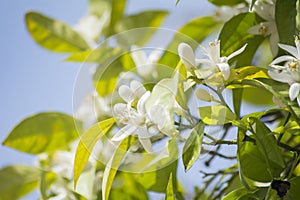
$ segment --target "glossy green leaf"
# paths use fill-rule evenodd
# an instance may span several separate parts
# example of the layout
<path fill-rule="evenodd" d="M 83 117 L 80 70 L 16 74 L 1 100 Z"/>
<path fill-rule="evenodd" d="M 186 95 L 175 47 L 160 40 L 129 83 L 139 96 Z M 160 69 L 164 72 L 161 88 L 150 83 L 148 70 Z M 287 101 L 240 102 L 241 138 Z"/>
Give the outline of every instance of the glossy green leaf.
<path fill-rule="evenodd" d="M 79 133 L 81 132 L 81 123 L 76 120 L 72 117 L 66 114 L 61 113 L 57 112 L 47 112 L 41 113 L 26 118 L 17 125 L 10 133 L 3 143 L 5 145 L 20 151 L 33 154 L 37 154 L 45 152 L 53 152 L 59 149 L 65 149 L 69 143 L 79 137 Z"/>
<path fill-rule="evenodd" d="M 144 28 L 149 27 L 146 29 L 138 29 L 140 30 L 134 32 L 134 35 L 128 35 L 124 34 L 120 36 L 127 36 L 129 37 L 119 39 L 119 42 L 125 43 L 126 46 L 135 44 L 136 45 L 140 46 L 146 43 L 156 31 L 157 29 L 154 27 L 159 27 L 162 23 L 168 13 L 167 11 L 159 10 L 154 10 L 150 11 L 144 11 L 137 14 L 131 15 L 126 16 L 119 20 L 115 27 L 116 33 L 117 33 L 133 29 L 142 28 Z"/>
<path fill-rule="evenodd" d="M 85 167 L 91 153 L 97 141 L 110 130 L 115 121 L 113 118 L 103 121 L 98 123 L 89 128 L 86 132 L 84 132 L 77 147 L 75 156 L 74 165 L 74 186 L 76 189 L 76 185 L 79 178 L 81 174 Z"/>
<path fill-rule="evenodd" d="M 257 143 L 258 149 L 259 147 L 262 152 L 264 152 L 266 159 L 270 160 L 277 164 L 283 168 L 284 168 L 285 165 L 282 153 L 277 145 L 277 142 L 275 137 L 270 130 L 266 125 L 256 118 L 250 118 L 250 120 L 254 122 L 256 127 L 255 129 L 256 129 L 254 133 Z"/>
<path fill-rule="evenodd" d="M 200 156 L 202 143 L 204 132 L 205 125 L 201 122 L 194 128 L 193 128 L 188 138 L 185 143 L 183 148 L 183 152 L 182 157 L 185 169 L 185 171 L 188 171 L 199 157 Z"/>
<path fill-rule="evenodd" d="M 232 113 L 230 109 L 225 106 L 221 105 L 217 105 L 213 106 L 199 107 L 200 116 L 205 124 L 212 125 L 222 125 L 230 122 L 236 119 L 236 117 L 234 113 Z"/>
<path fill-rule="evenodd" d="M 263 152 L 261 152 L 260 148 L 257 147 L 259 146 L 253 143 L 256 141 L 252 136 L 245 136 L 245 133 L 243 131 L 239 131 L 238 142 L 238 159 L 240 170 L 242 174 L 242 176 L 246 176 L 242 178 L 244 186 L 245 184 L 248 188 L 247 183 L 245 177 L 249 178 L 256 181 L 263 182 L 268 182 L 272 180 L 273 176 L 275 177 L 279 176 L 282 170 L 283 169 L 271 160 L 266 160 L 266 159 Z M 248 137 L 252 138 L 250 142 L 250 139 L 246 140 L 246 137 Z M 272 166 L 271 168 L 269 167 Z"/>
<path fill-rule="evenodd" d="M 111 190 L 114 179 L 119 168 L 125 155 L 126 155 L 127 151 L 133 143 L 135 139 L 133 137 L 129 136 L 130 137 L 125 138 L 119 145 L 115 151 L 112 158 L 108 162 L 104 171 L 102 183 L 102 199 L 104 200 L 108 200 L 109 198 L 110 190 Z"/>
<path fill-rule="evenodd" d="M 224 0 L 226 1 L 222 0 L 210 0 L 208 1 L 215 5 L 220 6 L 226 6 L 224 5 L 228 6 L 232 6 L 237 4 L 242 3 L 245 1 L 243 0 Z"/>
<path fill-rule="evenodd" d="M 123 16 L 125 9 L 127 0 L 111 0 L 111 11 L 110 18 L 109 31 L 107 36 L 109 36 L 115 33 L 115 26 L 117 23 Z"/>
<path fill-rule="evenodd" d="M 165 200 L 175 200 L 175 196 L 173 184 L 173 178 L 172 178 L 173 176 L 171 172 L 167 187 L 166 192 Z"/>
<path fill-rule="evenodd" d="M 232 90 L 232 95 L 233 103 L 234 111 L 238 117 L 240 116 L 241 104 L 242 104 L 243 90 L 242 88 L 240 88 Z"/>
<path fill-rule="evenodd" d="M 8 166 L 1 169 L 0 170 L 0 199 L 7 200 L 14 200 L 19 198 L 29 193 L 36 188 L 38 184 L 39 174 L 39 170 L 26 166 L 20 166 L 14 165 L 16 166 Z"/>
<path fill-rule="evenodd" d="M 245 65 L 250 65 L 253 57 L 258 47 L 262 42 L 264 38 L 260 36 L 255 36 L 248 33 L 249 28 L 250 28 L 258 23 L 258 20 L 255 13 L 242 13 L 232 18 L 227 22 L 224 25 L 219 36 L 219 40 L 221 41 L 221 55 L 226 57 L 246 44 L 247 46 L 243 53 L 233 58 L 231 61 L 232 62 L 237 60 L 236 66 L 239 67 Z"/>
<path fill-rule="evenodd" d="M 237 189 L 231 192 L 221 199 L 224 200 L 247 200 L 251 199 L 256 200 L 256 199 L 258 200 L 258 198 L 251 192 L 245 188 L 241 188 Z"/>
<path fill-rule="evenodd" d="M 109 58 L 103 63 L 100 64 L 97 69 L 93 76 L 93 80 L 94 86 L 100 96 L 104 96 L 108 94 L 111 94 L 116 88 L 117 81 L 119 76 L 121 72 L 125 71 L 129 71 L 131 69 L 135 66 L 133 61 L 131 57 L 128 53 L 121 55 L 119 54 L 122 52 L 119 52 L 113 55 L 108 55 Z"/>
<path fill-rule="evenodd" d="M 281 43 L 283 44 L 294 45 L 294 35 L 296 35 L 296 14 L 297 16 L 296 8 L 296 4 L 297 0 L 276 0 L 275 13 L 275 20 L 279 36 L 280 42 Z"/>
<path fill-rule="evenodd" d="M 29 32 L 35 41 L 40 45 L 45 48 L 55 52 L 75 52 L 84 50 L 89 49 L 89 45 L 86 42 L 81 36 L 65 23 L 55 20 L 36 12 L 32 11 L 26 14 L 26 22 L 27 28 Z"/>
<path fill-rule="evenodd" d="M 163 55 L 159 61 L 159 63 L 170 67 L 175 68 L 180 59 L 179 58 L 177 51 L 178 45 L 183 42 L 187 43 L 191 45 L 193 49 L 197 48 L 200 43 L 209 35 L 214 32 L 219 25 L 219 23 L 215 21 L 213 17 L 209 16 L 198 18 L 197 18 L 190 21 L 180 28 L 174 36 L 171 43 L 168 46 L 165 53 Z"/>

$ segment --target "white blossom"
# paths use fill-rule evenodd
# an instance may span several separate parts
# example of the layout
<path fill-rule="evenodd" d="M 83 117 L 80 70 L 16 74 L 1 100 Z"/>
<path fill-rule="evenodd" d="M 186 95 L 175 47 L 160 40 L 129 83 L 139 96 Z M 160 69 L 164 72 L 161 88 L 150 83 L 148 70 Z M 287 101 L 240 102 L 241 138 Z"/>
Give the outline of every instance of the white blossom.
<path fill-rule="evenodd" d="M 226 56 L 221 57 L 220 52 L 220 41 L 216 41 L 214 42 L 210 42 L 208 48 L 201 46 L 203 50 L 204 55 L 208 57 L 208 59 L 196 59 L 194 53 L 192 49 L 189 45 L 185 43 L 181 43 L 178 48 L 178 52 L 180 57 L 182 61 L 186 66 L 188 70 L 192 70 L 196 69 L 197 65 L 202 64 L 204 64 L 208 66 L 211 72 L 215 73 L 217 72 L 221 72 L 225 80 L 229 80 L 228 79 L 230 75 L 230 67 L 228 63 L 229 60 L 234 57 L 238 55 L 244 51 L 246 47 L 246 45 L 243 46 L 243 47 L 226 57 Z"/>
<path fill-rule="evenodd" d="M 226 22 L 232 18 L 233 17 L 241 13 L 244 13 L 248 11 L 248 8 L 244 5 L 246 4 L 242 3 L 234 6 L 224 6 L 218 7 L 218 8 L 215 12 L 214 17 L 216 21 Z"/>
<path fill-rule="evenodd" d="M 280 56 L 270 63 L 271 68 L 268 72 L 269 76 L 275 80 L 280 81 L 278 82 L 288 83 L 290 86 L 289 92 L 289 96 L 292 101 L 296 99 L 297 98 L 298 103 L 300 106 L 300 101 L 298 96 L 300 91 L 300 69 L 299 71 L 300 63 L 300 42 L 298 38 L 299 37 L 295 37 L 295 45 L 296 47 L 288 45 L 280 44 L 278 44 L 280 48 L 290 53 L 292 55 L 288 55 Z M 277 65 L 281 63 L 284 62 L 284 65 Z"/>
<path fill-rule="evenodd" d="M 277 45 L 279 41 L 279 37 L 275 20 L 275 2 L 271 0 L 268 1 L 264 0 L 260 0 L 256 1 L 253 7 L 253 11 L 266 21 L 264 21 L 250 28 L 248 31 L 251 34 L 257 35 L 261 35 L 265 37 L 270 35 L 270 46 L 273 56 L 276 56 L 278 52 L 278 47 Z"/>
<path fill-rule="evenodd" d="M 107 11 L 108 12 L 104 12 L 101 18 L 95 15 L 87 15 L 80 19 L 78 23 L 73 27 L 78 33 L 82 35 L 85 40 L 89 43 L 91 47 L 95 47 L 96 45 L 94 41 L 100 34 L 105 24 L 109 18 L 110 17 L 110 13 Z"/>
<path fill-rule="evenodd" d="M 151 52 L 149 56 L 147 56 L 145 52 L 140 49 L 139 50 L 137 46 L 132 46 L 131 51 L 131 56 L 136 66 L 137 72 L 141 77 L 146 79 L 153 78 L 157 78 L 158 74 L 157 75 L 156 64 L 157 60 L 158 60 L 161 53 L 161 50 L 155 50 Z"/>

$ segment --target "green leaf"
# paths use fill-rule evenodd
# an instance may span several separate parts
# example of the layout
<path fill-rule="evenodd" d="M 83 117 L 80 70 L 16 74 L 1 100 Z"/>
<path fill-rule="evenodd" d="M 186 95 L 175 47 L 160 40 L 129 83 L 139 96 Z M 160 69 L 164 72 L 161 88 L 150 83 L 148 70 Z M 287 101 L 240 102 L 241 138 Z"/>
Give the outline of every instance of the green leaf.
<path fill-rule="evenodd" d="M 224 200 L 247 200 L 251 199 L 255 200 L 256 199 L 258 200 L 258 198 L 251 192 L 245 188 L 241 188 L 237 189 L 231 192 L 221 199 Z"/>
<path fill-rule="evenodd" d="M 243 183 L 243 184 L 247 186 L 247 183 L 245 177 L 249 178 L 256 181 L 263 182 L 267 182 L 271 181 L 273 177 L 271 176 L 278 177 L 283 169 L 271 160 L 266 161 L 264 154 L 256 144 L 255 139 L 251 136 L 245 136 L 245 132 L 244 132 L 240 130 L 239 132 L 238 141 L 238 159 L 240 170 L 240 171 L 244 177 L 242 177 Z M 248 141 L 251 139 L 253 141 Z M 270 166 L 272 166 L 271 170 Z M 245 139 L 248 138 L 250 139 Z"/>
<path fill-rule="evenodd" d="M 253 57 L 257 49 L 264 39 L 262 36 L 255 36 L 248 33 L 249 28 L 250 28 L 258 23 L 258 20 L 255 13 L 242 13 L 232 18 L 227 22 L 224 25 L 219 36 L 219 40 L 221 41 L 221 55 L 226 56 L 230 55 L 232 53 L 246 44 L 247 46 L 243 53 L 233 58 L 230 62 L 238 61 L 235 66 L 239 67 L 245 65 L 250 65 Z"/>
<path fill-rule="evenodd" d="M 300 184 L 300 176 L 298 176 L 293 178 L 289 181 L 291 185 L 289 192 L 288 190 L 287 197 L 288 195 L 291 199 L 295 199 L 299 198 L 300 194 L 299 186 Z"/>
<path fill-rule="evenodd" d="M 255 132 L 253 133 L 255 136 L 257 143 L 258 149 L 259 147 L 262 152 L 264 152 L 266 159 L 272 161 L 277 164 L 283 168 L 284 168 L 285 164 L 284 162 L 282 153 L 277 145 L 276 138 L 266 125 L 256 118 L 250 118 L 251 121 L 255 122 L 256 128 Z"/>
<path fill-rule="evenodd" d="M 141 185 L 143 185 L 147 190 L 161 193 L 165 192 L 167 187 L 170 174 L 177 174 L 178 158 L 178 148 L 176 138 L 175 138 L 168 141 L 168 146 L 169 156 L 160 160 L 152 165 L 148 168 L 147 167 L 147 172 L 141 173 L 137 175 L 137 179 Z M 173 181 L 174 182 L 176 182 L 174 176 Z M 175 187 L 176 186 L 173 182 L 173 186 Z"/>
<path fill-rule="evenodd" d="M 133 29 L 142 28 L 135 31 L 132 33 L 135 35 L 122 34 L 118 36 L 124 36 L 118 41 L 120 42 L 125 43 L 126 46 L 135 44 L 140 46 L 146 43 L 157 30 L 155 27 L 159 27 L 162 23 L 168 13 L 168 11 L 158 10 L 146 10 L 148 11 L 144 11 L 137 14 L 126 16 L 119 20 L 115 27 L 116 33 L 118 33 Z"/>
<path fill-rule="evenodd" d="M 39 171 L 36 169 L 26 166 L 20 166 L 14 165 L 16 166 L 9 166 L 5 167 L 0 170 L 0 192 L 1 196 L 0 199 L 7 200 L 14 200 L 19 198 L 29 193 L 37 187 L 38 183 L 39 175 Z"/>
<path fill-rule="evenodd" d="M 193 49 L 196 49 L 201 42 L 209 35 L 216 30 L 216 29 L 219 25 L 219 23 L 215 21 L 213 17 L 209 16 L 198 18 L 197 18 L 187 23 L 179 29 L 175 35 L 174 36 L 171 43 L 168 45 L 167 49 L 164 53 L 159 61 L 159 63 L 170 67 L 175 68 L 180 59 L 179 58 L 177 51 L 178 45 L 183 42 L 188 43 L 192 46 Z"/>
<path fill-rule="evenodd" d="M 125 155 L 126 155 L 127 151 L 133 143 L 135 139 L 133 137 L 129 136 L 130 137 L 125 138 L 119 145 L 115 151 L 112 158 L 108 162 L 104 171 L 102 183 L 102 199 L 104 200 L 108 200 L 113 181 Z"/>
<path fill-rule="evenodd" d="M 201 152 L 202 140 L 203 138 L 205 125 L 201 122 L 194 128 L 193 128 L 190 134 L 190 135 L 186 141 L 183 148 L 183 152 L 182 157 L 185 169 L 185 171 L 187 171 L 191 168 L 194 163 L 199 157 Z"/>
<path fill-rule="evenodd" d="M 173 183 L 172 173 L 171 172 L 167 187 L 166 192 L 165 200 L 175 200 L 175 196 L 174 192 Z"/>
<path fill-rule="evenodd" d="M 232 90 L 232 95 L 233 103 L 234 111 L 238 117 L 240 116 L 241 104 L 242 104 L 243 90 L 242 88 L 238 88 L 240 89 L 236 89 Z"/>
<path fill-rule="evenodd" d="M 84 132 L 77 147 L 75 156 L 74 165 L 74 188 L 76 188 L 76 185 L 81 173 L 82 173 L 92 151 L 97 141 L 110 130 L 115 121 L 113 117 L 104 121 L 98 123 L 89 128 L 86 132 Z"/>
<path fill-rule="evenodd" d="M 74 118 L 66 114 L 61 113 L 57 112 L 46 112 L 44 113 L 40 113 L 26 118 L 17 125 L 10 133 L 3 143 L 5 145 L 20 151 L 33 154 L 37 154 L 45 152 L 51 153 L 59 149 L 65 149 L 70 142 L 76 139 L 81 131 L 81 123 L 77 122 Z"/>
<path fill-rule="evenodd" d="M 105 0 L 89 0 L 89 10 L 90 14 L 95 15 L 99 17 L 101 17 L 103 14 L 111 9 L 111 1 Z"/>
<path fill-rule="evenodd" d="M 81 36 L 65 23 L 55 20 L 36 12 L 31 11 L 26 14 L 26 22 L 27 28 L 29 32 L 33 38 L 38 44 L 47 49 L 52 51 L 61 53 L 67 52 L 67 53 L 80 51 L 84 50 L 89 49 L 89 45 L 86 42 Z"/>
<path fill-rule="evenodd" d="M 275 13 L 275 20 L 279 36 L 280 42 L 281 43 L 283 44 L 294 45 L 294 35 L 296 35 L 296 14 L 297 16 L 296 8 L 296 4 L 297 0 L 276 0 Z"/>
<path fill-rule="evenodd" d="M 221 105 L 217 105 L 213 106 L 199 107 L 200 116 L 205 124 L 212 125 L 222 125 L 230 122 L 236 119 L 236 118 L 235 114 L 231 112 L 231 111 L 228 107 Z"/>
<path fill-rule="evenodd" d="M 123 16 L 126 5 L 127 0 L 111 0 L 111 11 L 110 20 L 109 31 L 107 36 L 109 36 L 115 33 L 115 26 L 117 23 Z"/>
<path fill-rule="evenodd" d="M 109 59 L 105 60 L 105 62 L 100 64 L 97 69 L 94 75 L 93 76 L 93 80 L 94 86 L 100 96 L 104 96 L 108 94 L 111 94 L 116 88 L 117 80 L 120 73 L 124 71 L 128 71 L 134 67 L 135 66 L 130 54 L 126 53 L 127 54 L 120 55 L 121 51 L 113 55 L 108 55 Z"/>
<path fill-rule="evenodd" d="M 228 6 L 232 6 L 237 4 L 242 3 L 245 1 L 243 0 L 224 0 L 226 1 L 222 0 L 210 0 L 208 1 L 215 5 L 220 6 L 226 6 L 224 5 Z"/>

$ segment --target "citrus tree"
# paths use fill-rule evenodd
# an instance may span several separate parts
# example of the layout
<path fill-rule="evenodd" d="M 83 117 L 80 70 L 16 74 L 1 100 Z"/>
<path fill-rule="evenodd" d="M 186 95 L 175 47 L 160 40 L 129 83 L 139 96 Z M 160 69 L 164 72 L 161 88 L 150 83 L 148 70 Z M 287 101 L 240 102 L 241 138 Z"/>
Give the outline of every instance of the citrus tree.
<path fill-rule="evenodd" d="M 74 95 L 82 86 L 81 75 L 87 70 L 94 88 L 84 99 L 73 115 L 57 112 L 45 112 L 30 116 L 15 126 L 3 142 L 5 146 L 37 156 L 38 163 L 33 167 L 16 165 L 4 167 L 0 172 L 0 193 L 2 199 L 17 199 L 36 189 L 40 191 L 40 199 L 155 199 L 161 197 L 167 199 L 297 199 L 300 195 L 300 95 L 300 36 L 299 0 L 208 0 L 217 7 L 212 15 L 193 19 L 177 30 L 171 30 L 160 27 L 169 12 L 164 10 L 146 10 L 128 16 L 125 11 L 127 0 L 90 0 L 88 14 L 73 27 L 35 11 L 27 12 L 25 18 L 28 32 L 39 45 L 53 52 L 67 55 L 65 61 L 82 63 L 74 90 Z M 178 175 L 185 176 L 198 166 L 202 169 L 190 178 L 190 182 L 197 183 L 193 195 L 186 191 L 195 184 L 183 185 Z M 175 2 L 184 5 L 185 1 Z"/>

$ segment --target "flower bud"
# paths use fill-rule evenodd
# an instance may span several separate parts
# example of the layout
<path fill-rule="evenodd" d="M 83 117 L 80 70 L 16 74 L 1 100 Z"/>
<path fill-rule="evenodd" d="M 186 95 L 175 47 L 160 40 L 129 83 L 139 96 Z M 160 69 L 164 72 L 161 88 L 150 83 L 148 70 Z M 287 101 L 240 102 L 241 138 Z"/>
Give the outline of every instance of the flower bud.
<path fill-rule="evenodd" d="M 210 102 L 214 100 L 214 98 L 210 93 L 203 89 L 199 88 L 195 91 L 195 93 L 196 97 L 201 100 L 203 101 Z"/>

